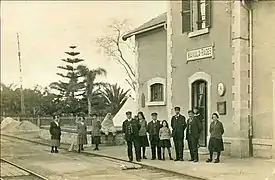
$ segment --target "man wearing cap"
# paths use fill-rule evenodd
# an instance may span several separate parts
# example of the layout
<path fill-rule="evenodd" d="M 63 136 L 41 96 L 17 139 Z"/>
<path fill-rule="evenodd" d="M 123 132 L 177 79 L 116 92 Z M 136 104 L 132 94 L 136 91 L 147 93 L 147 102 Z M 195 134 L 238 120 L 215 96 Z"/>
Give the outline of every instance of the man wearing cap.
<path fill-rule="evenodd" d="M 196 117 L 195 118 L 193 110 L 189 110 L 188 112 L 189 118 L 187 121 L 187 127 L 186 138 L 188 142 L 188 145 L 190 153 L 191 159 L 188 161 L 198 162 L 199 157 L 198 156 L 198 143 L 200 136 L 200 134 L 202 130 L 202 124 L 200 120 Z"/>
<path fill-rule="evenodd" d="M 183 161 L 183 157 L 184 141 L 184 132 L 186 128 L 186 118 L 182 115 L 180 113 L 180 107 L 176 107 L 174 108 L 176 115 L 173 116 L 171 120 L 172 134 L 173 139 L 175 147 L 176 157 L 175 161 Z"/>
<path fill-rule="evenodd" d="M 139 140 L 139 135 L 140 125 L 138 121 L 138 120 L 132 118 L 132 112 L 128 111 L 126 114 L 127 119 L 123 122 L 122 129 L 122 131 L 124 135 L 125 141 L 127 142 L 128 152 L 128 157 L 130 162 L 134 161 L 133 160 L 133 151 L 132 153 L 133 143 L 135 149 L 136 159 L 139 163 L 140 162 L 141 156 Z"/>
<path fill-rule="evenodd" d="M 152 160 L 155 160 L 156 158 L 156 148 L 157 150 L 157 156 L 160 161 L 161 159 L 161 147 L 159 145 L 159 131 L 161 127 L 161 124 L 159 120 L 157 120 L 157 113 L 153 113 L 151 114 L 152 118 L 152 121 L 149 122 L 147 127 L 147 131 L 149 135 L 150 144 L 151 146 Z"/>
<path fill-rule="evenodd" d="M 204 119 L 202 113 L 201 115 L 200 111 L 198 107 L 194 107 L 193 110 L 195 118 L 196 116 L 202 123 Z"/>

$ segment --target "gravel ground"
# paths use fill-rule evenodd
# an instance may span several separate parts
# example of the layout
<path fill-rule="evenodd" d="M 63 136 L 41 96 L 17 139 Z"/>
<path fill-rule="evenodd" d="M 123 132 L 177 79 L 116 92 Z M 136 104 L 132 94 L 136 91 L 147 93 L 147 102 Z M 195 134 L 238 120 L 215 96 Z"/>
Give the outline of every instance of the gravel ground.
<path fill-rule="evenodd" d="M 70 153 L 62 150 L 57 154 L 51 154 L 49 151 L 49 147 L 1 136 L 1 157 L 13 162 L 46 177 L 50 180 L 74 180 L 78 179 L 85 180 L 89 180 L 93 179 L 100 180 L 106 180 L 112 178 L 112 180 L 120 180 L 124 179 L 131 180 L 189 180 L 191 179 L 156 170 L 142 168 L 140 169 L 134 169 L 122 170 L 122 166 L 130 166 L 131 164 L 106 158 L 92 156 L 82 155 L 75 153 Z"/>

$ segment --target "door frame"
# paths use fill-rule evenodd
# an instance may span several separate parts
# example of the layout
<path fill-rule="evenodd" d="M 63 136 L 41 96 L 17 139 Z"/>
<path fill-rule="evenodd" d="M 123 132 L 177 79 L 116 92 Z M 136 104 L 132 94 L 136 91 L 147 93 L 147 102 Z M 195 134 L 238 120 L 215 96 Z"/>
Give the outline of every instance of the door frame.
<path fill-rule="evenodd" d="M 211 75 L 208 74 L 204 72 L 197 72 L 188 78 L 189 100 L 189 109 L 192 109 L 192 85 L 195 81 L 199 80 L 203 80 L 207 82 L 207 100 L 206 98 L 207 104 L 207 123 L 206 134 L 207 140 L 206 144 L 208 147 L 208 141 L 210 137 L 209 134 L 209 129 L 211 121 L 211 109 L 212 105 L 211 100 L 211 90 L 212 82 Z"/>
<path fill-rule="evenodd" d="M 195 106 L 199 107 L 198 105 L 194 106 L 195 100 L 197 105 L 198 101 L 198 99 L 197 99 L 200 92 L 197 91 L 200 91 L 200 86 L 197 85 L 200 85 L 202 82 L 204 85 L 204 90 L 202 91 L 205 91 L 204 96 L 204 98 L 203 96 L 205 102 L 204 103 L 204 112 L 200 111 L 200 113 L 204 115 L 204 122 L 205 120 L 203 131 L 202 133 L 204 134 L 203 139 L 204 145 L 199 147 L 207 147 L 208 142 L 207 140 L 207 136 L 208 118 L 208 114 L 207 99 L 208 101 L 207 94 L 207 83 L 205 80 L 199 79 L 201 80 L 197 80 L 192 83 L 192 90 L 191 88 L 192 95 L 191 100 L 192 98 L 192 108 L 197 107 Z M 197 96 L 195 99 L 194 95 L 195 96 L 194 92 L 195 88 L 197 92 L 196 91 Z M 200 136 L 199 143 L 201 146 L 201 138 Z"/>

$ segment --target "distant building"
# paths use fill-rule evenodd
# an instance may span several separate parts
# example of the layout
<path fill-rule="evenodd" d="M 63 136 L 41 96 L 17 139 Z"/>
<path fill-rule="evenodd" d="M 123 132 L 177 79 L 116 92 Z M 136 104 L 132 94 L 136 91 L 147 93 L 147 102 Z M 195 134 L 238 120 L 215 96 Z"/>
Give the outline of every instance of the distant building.
<path fill-rule="evenodd" d="M 226 152 L 229 156 L 246 157 L 250 156 L 259 157 L 275 158 L 275 115 L 273 115 L 275 106 L 275 84 L 273 91 L 272 76 L 275 66 L 275 23 L 275 1 L 217 1 L 203 0 L 191 1 L 185 0 L 183 1 L 170 1 L 167 12 L 151 20 L 125 35 L 124 40 L 134 35 L 137 44 L 138 80 L 138 101 L 140 110 L 145 113 L 147 120 L 151 119 L 150 112 L 158 112 L 160 120 L 165 119 L 170 120 L 173 113 L 173 107 L 180 106 L 183 114 L 187 117 L 187 111 L 197 105 L 204 117 L 204 130 L 200 140 L 201 150 L 206 149 L 209 136 L 209 125 L 211 121 L 211 114 L 217 110 L 220 114 L 220 120 L 224 123 L 225 129 L 224 139 Z"/>

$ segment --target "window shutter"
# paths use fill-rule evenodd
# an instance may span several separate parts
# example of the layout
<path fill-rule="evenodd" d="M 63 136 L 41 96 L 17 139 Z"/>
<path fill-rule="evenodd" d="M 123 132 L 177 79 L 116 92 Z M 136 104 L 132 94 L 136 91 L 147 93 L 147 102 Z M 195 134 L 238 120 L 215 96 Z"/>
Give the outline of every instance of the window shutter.
<path fill-rule="evenodd" d="M 145 106 L 145 97 L 144 93 L 142 93 L 141 98 L 141 107 L 144 108 Z"/>
<path fill-rule="evenodd" d="M 164 85 L 160 84 L 160 101 L 163 101 L 164 100 L 163 95 L 163 86 Z"/>
<path fill-rule="evenodd" d="M 208 29 L 211 25 L 211 0 L 206 0 L 205 6 L 206 10 L 205 8 L 206 15 L 205 20 L 206 26 Z"/>
<path fill-rule="evenodd" d="M 190 32 L 192 28 L 191 13 L 191 0 L 182 0 L 182 31 L 183 33 L 188 32 Z"/>

